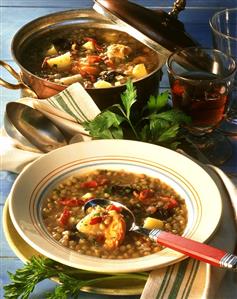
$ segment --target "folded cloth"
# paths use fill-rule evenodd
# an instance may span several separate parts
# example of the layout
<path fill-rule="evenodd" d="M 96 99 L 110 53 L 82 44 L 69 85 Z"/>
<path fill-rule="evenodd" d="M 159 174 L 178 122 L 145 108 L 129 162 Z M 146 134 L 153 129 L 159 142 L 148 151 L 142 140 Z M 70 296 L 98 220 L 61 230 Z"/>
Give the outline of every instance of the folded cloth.
<path fill-rule="evenodd" d="M 190 258 L 181 262 L 163 269 L 152 270 L 150 274 L 140 298 L 143 299 L 157 299 L 161 298 L 172 299 L 186 298 L 190 299 L 205 298 L 210 299 L 235 298 L 231 295 L 237 292 L 237 285 L 231 285 L 231 281 L 224 282 L 230 285 L 230 288 L 226 287 L 224 292 L 234 292 L 231 294 L 225 294 L 223 298 L 218 295 L 222 294 L 222 282 L 227 271 L 226 270 L 213 267 L 205 263 Z M 220 191 L 223 203 L 223 214 L 217 231 L 209 242 L 209 244 L 227 251 L 233 253 L 236 241 L 236 223 L 234 220 L 237 214 L 236 199 L 237 189 L 227 176 L 217 167 L 207 166 L 209 167 L 204 166 L 205 169 L 213 179 L 217 185 Z M 230 276 L 230 272 L 226 274 Z M 233 276 L 232 277 L 232 281 L 234 281 Z"/>
<path fill-rule="evenodd" d="M 54 122 L 57 126 L 70 135 L 74 135 L 80 133 L 88 137 L 88 132 L 85 131 L 81 123 L 94 119 L 100 112 L 100 110 L 93 100 L 80 83 L 74 83 L 64 90 L 56 95 L 47 99 L 41 99 L 23 98 L 24 103 L 32 106 L 36 109 L 40 111 L 46 116 Z"/>
<path fill-rule="evenodd" d="M 18 100 L 20 102 L 30 106 L 40 111 L 68 136 L 72 137 L 72 142 L 78 142 L 78 140 L 84 141 L 90 139 L 88 132 L 85 131 L 81 123 L 94 119 L 100 112 L 100 110 L 93 100 L 80 83 L 74 83 L 58 94 L 47 99 L 36 99 L 25 97 Z M 6 135 L 5 131 L 3 129 L 0 133 L 0 142 L 1 146 L 0 153 L 0 170 L 4 170 L 19 173 L 26 165 L 42 155 L 44 153 L 35 153 L 17 148 L 12 139 Z"/>
<path fill-rule="evenodd" d="M 4 170 L 13 172 L 18 173 L 20 173 L 23 169 L 26 166 L 31 162 L 39 157 L 44 153 L 39 153 L 22 150 L 17 148 L 14 143 L 12 139 L 7 136 L 0 136 L 0 145 L 1 143 L 0 152 L 0 170 Z"/>

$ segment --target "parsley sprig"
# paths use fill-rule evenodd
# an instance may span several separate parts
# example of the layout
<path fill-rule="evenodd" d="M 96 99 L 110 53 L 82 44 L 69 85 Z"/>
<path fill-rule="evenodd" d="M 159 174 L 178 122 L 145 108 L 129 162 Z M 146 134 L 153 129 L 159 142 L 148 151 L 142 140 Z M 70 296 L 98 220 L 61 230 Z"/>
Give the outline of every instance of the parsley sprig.
<path fill-rule="evenodd" d="M 64 265 L 45 257 L 40 257 L 33 256 L 24 266 L 23 268 L 19 269 L 14 273 L 8 273 L 11 280 L 10 284 L 4 286 L 4 298 L 9 299 L 28 299 L 37 284 L 42 281 L 48 278 L 55 278 L 61 283 L 57 285 L 52 293 L 47 293 L 44 298 L 51 299 L 55 299 L 80 298 L 80 291 L 83 287 L 97 285 L 102 282 L 107 282 L 122 279 L 140 280 L 145 282 L 148 277 L 148 273 L 144 272 L 119 274 L 106 274 L 72 268 Z"/>
<path fill-rule="evenodd" d="M 122 139 L 129 135 L 129 139 L 133 139 L 156 144 L 168 147 L 175 150 L 180 143 L 181 131 L 180 129 L 182 124 L 188 124 L 192 120 L 181 111 L 173 109 L 168 105 L 169 95 L 168 91 L 163 92 L 157 96 L 151 95 L 145 106 L 139 114 L 134 104 L 137 102 L 137 93 L 136 89 L 131 81 L 128 81 L 126 85 L 126 90 L 121 95 L 121 104 L 115 104 L 101 112 L 96 118 L 91 121 L 83 123 L 84 128 L 88 131 L 91 137 L 95 139 Z"/>

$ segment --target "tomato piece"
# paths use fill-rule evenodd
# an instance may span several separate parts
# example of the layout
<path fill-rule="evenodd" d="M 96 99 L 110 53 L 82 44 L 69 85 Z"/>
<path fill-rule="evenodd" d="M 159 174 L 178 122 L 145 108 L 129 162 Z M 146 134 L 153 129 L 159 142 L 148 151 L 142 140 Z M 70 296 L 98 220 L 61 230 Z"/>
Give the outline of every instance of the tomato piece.
<path fill-rule="evenodd" d="M 100 223 L 101 223 L 103 218 L 100 216 L 96 216 L 98 217 L 94 217 L 90 220 L 89 224 L 91 225 L 94 225 Z"/>
<path fill-rule="evenodd" d="M 84 72 L 89 75 L 96 75 L 100 72 L 100 68 L 97 66 L 83 65 L 85 66 L 81 66 L 80 68 L 80 72 L 84 73 Z"/>
<path fill-rule="evenodd" d="M 106 210 L 109 211 L 113 210 L 119 213 L 121 213 L 122 209 L 122 207 L 119 207 L 114 205 L 110 205 L 106 207 Z"/>
<path fill-rule="evenodd" d="M 161 198 L 162 200 L 167 202 L 164 206 L 164 208 L 169 209 L 170 209 L 174 208 L 178 206 L 178 201 L 175 199 L 168 196 L 160 196 L 160 200 Z"/>
<path fill-rule="evenodd" d="M 93 180 L 89 181 L 81 183 L 81 188 L 94 188 L 98 187 L 98 184 L 96 180 Z"/>
<path fill-rule="evenodd" d="M 65 208 L 59 218 L 59 222 L 61 226 L 66 226 L 70 217 L 71 213 L 68 209 Z"/>
<path fill-rule="evenodd" d="M 155 192 L 150 189 L 145 189 L 141 191 L 140 191 L 139 195 L 139 199 L 142 201 L 153 196 L 154 193 Z"/>
<path fill-rule="evenodd" d="M 87 60 L 89 64 L 93 64 L 101 61 L 102 59 L 100 56 L 96 55 L 88 55 L 87 58 Z"/>
<path fill-rule="evenodd" d="M 64 199 L 59 200 L 59 202 L 61 205 L 73 207 L 83 205 L 84 203 L 84 201 L 83 200 L 77 199 L 66 198 Z"/>
<path fill-rule="evenodd" d="M 167 209 L 171 209 L 177 207 L 178 205 L 178 203 L 175 199 L 171 198 L 170 197 L 169 202 L 167 206 Z"/>
<path fill-rule="evenodd" d="M 104 62 L 107 66 L 112 68 L 113 70 L 115 67 L 115 65 L 113 61 L 108 58 L 104 60 Z"/>

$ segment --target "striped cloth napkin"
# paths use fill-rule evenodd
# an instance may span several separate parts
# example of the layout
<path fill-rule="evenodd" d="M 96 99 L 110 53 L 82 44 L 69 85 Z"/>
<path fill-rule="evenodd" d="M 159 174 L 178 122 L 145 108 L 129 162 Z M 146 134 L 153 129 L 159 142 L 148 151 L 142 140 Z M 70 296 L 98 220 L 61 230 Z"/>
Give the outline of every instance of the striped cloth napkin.
<path fill-rule="evenodd" d="M 188 259 L 174 265 L 164 268 L 151 271 L 141 296 L 140 299 L 225 299 L 229 299 L 236 298 L 237 290 L 237 285 L 233 283 L 235 272 L 228 273 L 228 280 L 223 283 L 230 285 L 224 288 L 232 294 L 222 294 L 222 282 L 226 274 L 226 270 L 213 267 L 203 262 L 188 258 Z M 237 189 L 232 182 L 219 168 L 211 166 L 205 167 L 205 169 L 210 175 L 216 183 L 220 190 L 223 202 L 223 213 L 220 224 L 216 233 L 209 242 L 209 244 L 223 249 L 229 252 L 233 252 L 237 238 L 236 237 L 236 223 L 234 219 L 237 219 Z"/>
<path fill-rule="evenodd" d="M 38 99 L 40 100 L 31 99 L 31 102 L 34 108 L 40 111 L 53 121 L 57 126 L 70 135 L 74 135 L 80 133 L 84 136 L 88 136 L 88 132 L 85 131 L 81 124 L 82 123 L 93 119 L 100 113 L 100 109 L 97 106 L 93 100 L 80 83 L 74 83 L 64 90 L 58 94 L 54 96 L 47 99 Z"/>

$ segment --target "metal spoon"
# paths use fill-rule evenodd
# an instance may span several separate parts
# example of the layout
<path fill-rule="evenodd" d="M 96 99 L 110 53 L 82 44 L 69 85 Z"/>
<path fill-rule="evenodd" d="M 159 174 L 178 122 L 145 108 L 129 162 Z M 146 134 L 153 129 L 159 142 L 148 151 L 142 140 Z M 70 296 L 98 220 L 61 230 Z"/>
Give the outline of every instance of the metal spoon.
<path fill-rule="evenodd" d="M 6 105 L 6 109 L 4 117 L 4 127 L 8 135 L 17 141 L 19 147 L 23 149 L 34 151 L 48 152 L 52 150 L 66 145 L 67 143 L 66 139 L 62 132 L 58 129 L 51 120 L 50 120 L 43 114 L 37 110 L 30 107 L 24 104 L 16 102 L 11 102 Z"/>
<path fill-rule="evenodd" d="M 149 230 L 145 228 L 137 226 L 135 221 L 135 217 L 131 210 L 122 204 L 118 202 L 116 202 L 101 198 L 98 198 L 87 201 L 84 207 L 84 212 L 90 207 L 98 205 L 103 206 L 114 205 L 118 207 L 122 208 L 122 213 L 126 222 L 127 231 L 133 231 L 140 234 L 147 236 L 152 240 L 159 244 L 172 249 L 176 251 L 180 252 L 188 256 L 205 262 L 218 267 L 230 269 L 237 271 L 237 256 L 226 252 L 214 247 L 193 240 L 158 229 Z"/>

